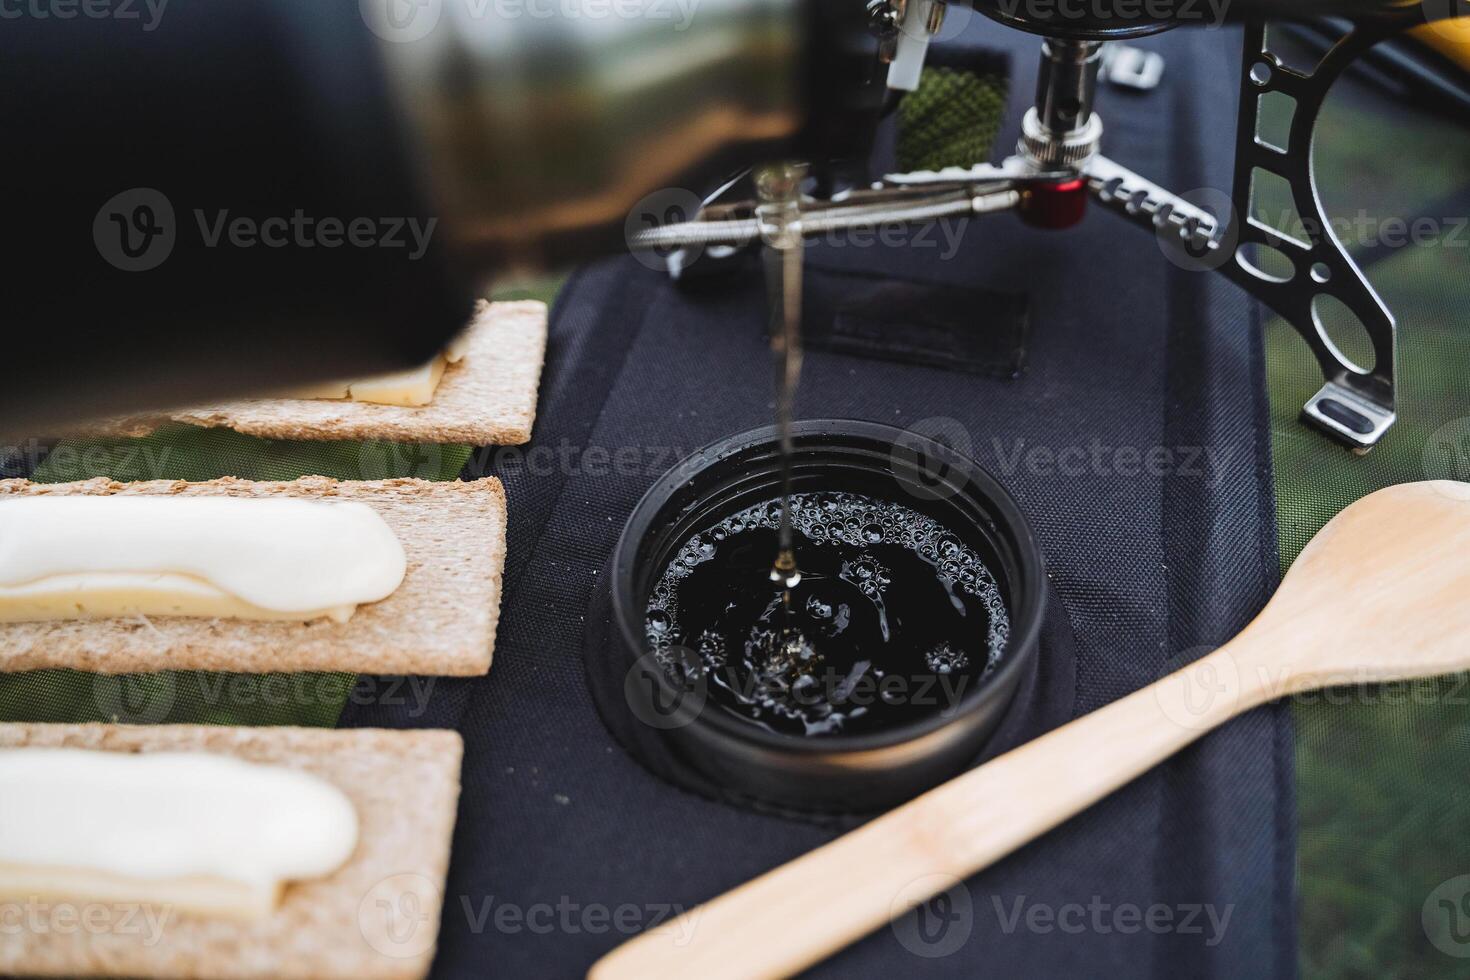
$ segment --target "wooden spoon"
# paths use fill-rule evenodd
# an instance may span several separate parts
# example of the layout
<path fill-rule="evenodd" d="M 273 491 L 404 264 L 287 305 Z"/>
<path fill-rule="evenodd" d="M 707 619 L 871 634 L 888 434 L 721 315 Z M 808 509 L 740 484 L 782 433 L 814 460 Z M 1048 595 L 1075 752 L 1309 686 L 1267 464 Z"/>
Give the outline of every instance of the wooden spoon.
<path fill-rule="evenodd" d="M 589 976 L 599 980 L 665 977 L 738 978 L 785 976 L 803 970 L 1050 830 L 1237 714 L 1286 695 L 1327 686 L 1421 677 L 1470 669 L 1470 483 L 1435 481 L 1392 486 L 1357 501 L 1328 523 L 1305 548 L 1264 610 L 1233 641 L 1157 682 L 978 767 L 835 840 L 618 947 L 594 965 Z"/>

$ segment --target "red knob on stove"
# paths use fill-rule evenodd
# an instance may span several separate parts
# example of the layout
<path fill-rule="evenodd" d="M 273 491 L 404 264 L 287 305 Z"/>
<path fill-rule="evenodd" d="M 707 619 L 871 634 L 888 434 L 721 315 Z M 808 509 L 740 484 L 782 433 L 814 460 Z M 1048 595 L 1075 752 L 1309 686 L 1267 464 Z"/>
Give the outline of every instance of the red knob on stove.
<path fill-rule="evenodd" d="M 1024 192 L 1019 209 L 1019 215 L 1025 223 L 1038 227 L 1056 229 L 1071 227 L 1081 220 L 1085 212 L 1088 194 L 1085 179 L 1080 177 L 1055 183 L 1033 185 Z"/>

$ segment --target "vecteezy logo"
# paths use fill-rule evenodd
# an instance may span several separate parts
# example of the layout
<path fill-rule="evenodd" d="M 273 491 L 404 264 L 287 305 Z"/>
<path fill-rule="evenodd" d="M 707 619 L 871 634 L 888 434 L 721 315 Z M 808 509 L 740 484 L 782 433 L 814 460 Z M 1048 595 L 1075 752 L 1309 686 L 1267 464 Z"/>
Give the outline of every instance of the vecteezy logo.
<path fill-rule="evenodd" d="M 1238 665 L 1228 652 L 1218 651 L 1214 654 L 1202 657 L 1164 680 L 1155 689 L 1155 698 L 1168 719 L 1183 728 L 1193 731 L 1208 729 L 1218 722 L 1217 706 L 1234 706 L 1241 696 L 1241 683 Z M 1208 652 L 1208 648 L 1201 648 L 1201 652 Z"/>
<path fill-rule="evenodd" d="M 904 8 L 905 14 L 899 25 L 901 32 L 917 40 L 932 42 L 948 42 L 959 36 L 976 15 L 973 9 L 967 4 L 951 4 L 934 0 L 933 4 L 913 3 Z M 936 15 L 940 21 L 937 30 L 931 34 L 929 30 Z"/>
<path fill-rule="evenodd" d="M 174 705 L 176 696 L 176 682 L 173 673 L 162 672 L 153 674 L 119 675 L 96 675 L 93 682 L 94 702 L 102 716 L 113 721 L 128 724 L 155 724 L 165 720 Z"/>
<path fill-rule="evenodd" d="M 952 458 L 935 450 L 933 443 L 967 458 L 973 453 L 973 446 L 969 431 L 956 418 L 932 417 L 915 422 L 896 439 L 890 454 L 894 474 L 905 489 L 918 498 L 927 500 L 948 499 L 961 490 L 964 480 Z"/>
<path fill-rule="evenodd" d="M 1470 3 L 1465 0 L 1421 0 L 1421 7 L 1428 22 L 1428 29 L 1450 41 L 1463 44 L 1470 40 L 1470 19 Z"/>
<path fill-rule="evenodd" d="M 1213 271 L 1233 259 L 1239 239 L 1239 229 L 1233 200 L 1230 195 L 1218 189 L 1206 187 L 1192 190 L 1179 195 L 1182 200 L 1209 215 L 1214 221 L 1217 230 L 1212 234 L 1186 233 L 1180 226 L 1168 221 L 1156 223 L 1156 240 L 1166 259 L 1176 266 L 1187 271 Z"/>
<path fill-rule="evenodd" d="M 696 652 L 686 647 L 677 645 L 665 648 L 662 654 L 649 650 L 640 655 L 625 676 L 624 685 L 625 700 L 634 716 L 650 727 L 661 730 L 681 728 L 693 722 L 703 710 L 708 694 L 708 673 Z"/>
<path fill-rule="evenodd" d="M 93 229 L 94 243 L 103 259 L 121 271 L 136 272 L 151 270 L 166 260 L 174 247 L 177 229 L 172 204 L 160 191 L 150 188 L 132 188 L 116 195 L 103 204 L 94 218 Z"/>
<path fill-rule="evenodd" d="M 1422 454 L 1422 465 L 1427 478 L 1436 481 L 1456 481 L 1448 483 L 1436 483 L 1437 488 L 1454 499 L 1470 499 L 1470 417 L 1463 417 L 1451 421 L 1441 426 L 1427 439 Z"/>
<path fill-rule="evenodd" d="M 625 218 L 625 242 L 634 258 L 644 266 L 658 272 L 667 271 L 671 255 L 678 252 L 682 266 L 688 266 L 702 254 L 704 246 L 697 244 L 673 247 L 647 247 L 638 244 L 640 237 L 664 226 L 694 221 L 704 204 L 699 196 L 684 188 L 666 188 L 649 194 L 636 203 Z"/>
<path fill-rule="evenodd" d="M 426 876 L 415 873 L 401 873 L 381 880 L 372 887 L 360 902 L 358 913 L 359 930 L 369 946 L 382 955 L 394 958 L 411 958 L 421 956 L 432 948 L 436 938 L 441 898 L 438 887 Z"/>
<path fill-rule="evenodd" d="M 361 478 L 367 480 L 378 480 L 399 477 L 411 477 L 439 480 L 444 464 L 442 448 L 436 443 L 397 443 L 382 441 L 371 441 L 361 444 L 358 455 L 358 468 Z"/>
<path fill-rule="evenodd" d="M 1426 936 L 1435 947 L 1447 955 L 1458 958 L 1470 958 L 1470 875 L 1460 875 L 1443 882 L 1430 892 L 1422 907 L 1421 922 Z"/>
<path fill-rule="evenodd" d="M 400 43 L 417 41 L 427 36 L 437 26 L 443 10 L 443 0 L 359 0 L 360 15 L 371 31 L 383 40 Z"/>
<path fill-rule="evenodd" d="M 962 881 L 951 875 L 936 873 L 915 879 L 899 892 L 892 904 L 892 928 L 901 945 L 915 955 L 931 959 L 950 955 L 963 947 L 968 940 L 974 925 L 973 901 L 970 892 Z M 912 907 L 908 914 L 901 914 L 919 894 L 932 896 Z"/>

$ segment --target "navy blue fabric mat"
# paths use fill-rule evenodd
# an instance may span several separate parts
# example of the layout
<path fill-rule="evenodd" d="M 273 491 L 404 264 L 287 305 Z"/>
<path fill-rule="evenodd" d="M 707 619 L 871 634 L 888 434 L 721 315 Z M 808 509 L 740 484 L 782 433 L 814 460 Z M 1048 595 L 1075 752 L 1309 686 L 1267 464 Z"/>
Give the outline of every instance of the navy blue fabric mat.
<path fill-rule="evenodd" d="M 675 789 L 644 771 L 606 732 L 588 694 L 582 663 L 584 621 L 607 556 L 632 505 L 657 475 L 688 450 L 772 419 L 762 284 L 755 278 L 718 289 L 683 292 L 626 256 L 586 268 L 566 287 L 555 313 L 532 451 L 499 451 L 483 461 L 508 484 L 510 540 L 499 642 L 488 678 L 438 681 L 422 715 L 382 706 L 350 706 L 344 725 L 457 726 L 466 740 L 462 796 L 435 976 L 573 976 L 671 904 L 689 907 L 824 842 L 831 832 L 812 823 L 750 812 Z M 1221 280 L 1171 267 L 1149 236 L 1097 211 L 1069 233 L 1033 232 L 1006 214 L 971 222 L 950 258 L 940 248 L 812 245 L 810 266 L 1028 294 L 1030 310 L 1025 371 L 1015 380 L 822 350 L 809 352 L 797 409 L 800 417 L 856 417 L 968 438 L 970 453 L 1010 487 L 1037 532 L 1077 647 L 1067 714 L 1083 714 L 1128 693 L 1234 634 L 1267 599 L 1277 575 L 1259 318 L 1253 303 Z M 1238 719 L 1036 843 L 970 880 L 939 913 L 951 930 L 934 941 L 933 920 L 880 931 L 814 970 L 817 976 L 1289 976 L 1295 973 L 1291 740 L 1288 716 L 1274 706 Z M 1228 186 L 1240 38 L 1233 31 L 1177 31 L 1143 42 L 1169 59 L 1163 85 L 1148 95 L 1103 91 L 1107 152 L 1175 190 Z M 1036 40 L 989 27 L 967 35 L 1014 51 L 1010 143 L 1033 82 Z"/>

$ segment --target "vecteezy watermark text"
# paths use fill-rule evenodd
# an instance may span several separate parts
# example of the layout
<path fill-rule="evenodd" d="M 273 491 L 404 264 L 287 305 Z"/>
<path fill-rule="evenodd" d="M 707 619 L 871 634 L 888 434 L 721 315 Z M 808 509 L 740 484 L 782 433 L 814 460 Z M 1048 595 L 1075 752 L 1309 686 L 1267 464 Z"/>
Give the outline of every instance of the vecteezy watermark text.
<path fill-rule="evenodd" d="M 288 215 L 242 215 L 225 208 L 209 211 L 199 208 L 192 209 L 192 228 L 203 248 L 270 249 L 329 249 L 345 248 L 402 250 L 410 262 L 425 256 L 438 223 L 438 217 L 310 215 L 298 207 Z M 93 241 L 102 258 L 117 269 L 129 272 L 149 271 L 165 263 L 191 224 L 179 221 L 172 201 L 158 189 L 141 187 L 125 190 L 106 200 L 93 219 Z"/>
<path fill-rule="evenodd" d="M 395 43 L 410 43 L 424 39 L 434 33 L 447 14 L 451 23 L 489 19 L 500 23 L 522 19 L 564 21 L 570 26 L 577 22 L 616 19 L 641 22 L 645 24 L 671 24 L 674 31 L 685 31 L 692 23 L 699 0 L 359 0 L 359 11 L 368 28 L 384 40 Z"/>
<path fill-rule="evenodd" d="M 1218 487 L 1224 478 L 1229 454 L 1224 448 L 1208 446 L 1171 446 L 1159 444 L 1147 446 L 1112 446 L 1095 437 L 1087 443 L 1059 447 L 1029 443 L 1021 438 L 1014 438 L 1009 445 L 994 437 L 992 447 L 1001 473 L 1008 476 L 1023 471 L 1031 475 L 1073 477 L 1085 476 L 1156 477 L 1169 476 L 1202 480 L 1210 487 Z"/>
<path fill-rule="evenodd" d="M 686 946 L 693 938 L 700 912 L 685 917 L 685 907 L 676 903 L 623 904 L 581 903 L 564 894 L 554 902 L 511 903 L 492 895 L 478 896 L 460 895 L 460 906 L 471 933 L 477 935 L 490 931 L 506 934 L 529 933 L 538 935 L 615 934 L 632 935 L 663 927 L 670 930 L 670 939 L 674 946 Z"/>
<path fill-rule="evenodd" d="M 408 718 L 420 718 L 427 712 L 436 682 L 435 677 L 360 677 L 354 682 L 333 674 L 293 673 L 233 675 L 189 672 L 177 673 L 166 672 L 149 674 L 95 675 L 92 686 L 94 703 L 103 717 L 127 724 L 161 724 L 179 712 L 188 713 L 203 708 L 217 709 L 266 708 L 336 708 L 345 703 L 362 707 L 389 707 L 401 709 Z M 140 617 L 146 629 L 152 625 Z"/>
<path fill-rule="evenodd" d="M 408 958 L 424 954 L 433 947 L 441 917 L 463 916 L 464 927 L 472 936 L 489 933 L 546 935 L 659 934 L 678 948 L 691 942 L 702 911 L 673 903 L 611 904 L 578 901 L 567 895 L 543 901 L 511 901 L 493 895 L 463 893 L 446 903 L 436 882 L 420 873 L 401 873 L 379 880 L 364 894 L 358 908 L 358 925 L 363 937 L 374 950 L 390 958 Z"/>
<path fill-rule="evenodd" d="M 680 729 L 699 718 L 708 702 L 712 685 L 729 692 L 743 703 L 774 703 L 784 714 L 805 709 L 828 709 L 816 712 L 832 730 L 840 730 L 844 717 L 857 717 L 877 705 L 903 705 L 932 710 L 941 717 L 951 716 L 975 677 L 943 669 L 909 675 L 893 672 L 879 676 L 866 672 L 846 672 L 827 668 L 802 672 L 763 674 L 741 669 L 730 663 L 713 663 L 692 648 L 676 644 L 646 649 L 624 676 L 624 698 L 632 714 L 645 725 L 660 730 Z"/>
<path fill-rule="evenodd" d="M 79 18 L 94 20 L 136 21 L 143 32 L 150 33 L 158 27 L 169 0 L 0 0 L 0 20 L 71 20 Z"/>
<path fill-rule="evenodd" d="M 1382 248 L 1395 249 L 1410 246 L 1421 247 L 1470 248 L 1470 217 L 1423 215 L 1411 218 L 1395 215 L 1378 216 L 1360 208 L 1355 215 L 1339 215 L 1324 220 L 1312 215 L 1299 215 L 1293 210 L 1278 210 L 1270 214 L 1257 213 L 1256 218 L 1272 228 L 1296 238 L 1306 237 L 1323 238 L 1329 233 L 1351 248 Z"/>
<path fill-rule="evenodd" d="M 1099 895 L 1092 895 L 1087 903 L 1073 902 L 1054 904 L 1030 901 L 1022 894 L 1008 900 L 993 894 L 991 903 L 1001 931 L 1008 935 L 1019 931 L 1043 935 L 1057 933 L 1072 935 L 1089 934 L 1101 935 L 1150 933 L 1200 936 L 1204 947 L 1214 947 L 1222 941 L 1234 910 L 1233 903 L 1219 907 L 1212 903 L 1154 903 L 1144 906 L 1129 902 L 1111 903 Z"/>
<path fill-rule="evenodd" d="M 516 446 L 482 447 L 472 455 L 472 466 L 480 472 L 513 473 L 536 477 L 556 476 L 623 477 L 660 476 L 689 455 L 689 451 L 682 447 L 626 444 L 617 446 L 595 445 L 579 446 L 564 437 L 554 444 L 542 443 L 527 447 Z"/>
<path fill-rule="evenodd" d="M 409 260 L 417 260 L 425 254 L 438 219 L 433 217 L 421 221 L 417 217 L 353 218 L 349 220 L 336 217 L 316 218 L 297 208 L 290 217 L 274 216 L 261 219 L 245 216 L 231 217 L 228 208 L 211 214 L 196 208 L 193 214 L 206 247 L 215 248 L 223 241 L 236 248 L 281 248 L 290 245 L 301 248 L 334 248 L 344 246 L 359 248 L 411 248 L 408 254 Z"/>
<path fill-rule="evenodd" d="M 172 447 L 120 441 L 113 444 L 58 444 L 47 451 L 36 439 L 20 445 L 0 448 L 0 461 L 9 460 L 7 465 L 26 468 L 25 473 L 33 472 L 44 460 L 48 467 L 49 478 L 53 483 L 86 479 L 103 473 L 121 480 L 143 480 L 164 478 L 171 464 L 173 453 Z"/>
<path fill-rule="evenodd" d="M 1311 688 L 1302 691 L 1299 674 L 1285 667 L 1239 662 L 1228 647 L 1210 652 L 1205 646 L 1180 653 L 1187 665 L 1164 678 L 1154 689 L 1156 702 L 1170 721 L 1187 730 L 1208 730 L 1235 713 L 1248 693 L 1255 702 L 1286 701 L 1299 705 L 1351 705 L 1400 707 L 1410 705 L 1463 706 L 1470 702 L 1470 682 L 1464 676 L 1416 678 L 1384 681 L 1376 664 L 1346 665 L 1326 675 L 1314 675 Z"/>
<path fill-rule="evenodd" d="M 991 895 L 987 905 L 1001 934 L 1068 935 L 1102 935 L 1169 934 L 1194 937 L 1205 947 L 1215 947 L 1224 940 L 1234 909 L 1234 904 L 1114 902 L 1096 893 L 1084 901 L 1059 902 L 1034 900 L 1025 894 L 1008 896 Z M 948 874 L 935 873 L 916 878 L 894 896 L 892 930 L 902 946 L 918 957 L 933 958 L 946 957 L 966 947 L 977 924 L 977 908 L 982 908 L 964 882 Z M 921 901 L 912 900 L 919 895 L 930 896 Z"/>
<path fill-rule="evenodd" d="M 0 936 L 95 935 L 141 936 L 144 946 L 151 947 L 158 943 L 174 913 L 173 905 L 135 902 L 48 902 L 36 895 L 25 899 L 0 902 Z"/>
<path fill-rule="evenodd" d="M 1168 21 L 1218 27 L 1224 23 L 1231 0 L 996 0 L 996 8 L 1008 19 L 1023 18 L 1030 21 L 1053 21 L 1061 24 L 1083 20 L 1148 23 Z"/>

